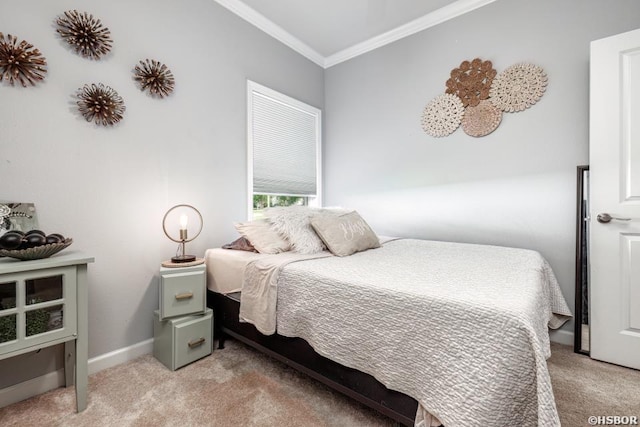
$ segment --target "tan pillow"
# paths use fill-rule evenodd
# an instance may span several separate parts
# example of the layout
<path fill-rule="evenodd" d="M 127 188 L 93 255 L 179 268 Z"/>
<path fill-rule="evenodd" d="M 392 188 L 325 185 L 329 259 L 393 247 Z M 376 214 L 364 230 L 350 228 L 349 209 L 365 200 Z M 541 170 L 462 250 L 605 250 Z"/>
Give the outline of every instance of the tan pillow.
<path fill-rule="evenodd" d="M 340 256 L 347 256 L 357 252 L 380 247 L 380 243 L 378 237 L 360 215 L 355 211 L 344 214 L 336 215 L 329 214 L 316 216 L 311 219 L 311 225 L 330 251 L 335 255 Z"/>
<path fill-rule="evenodd" d="M 265 220 L 258 220 L 242 223 L 234 223 L 236 230 L 244 237 L 248 240 L 259 253 L 270 254 L 275 254 L 288 251 L 291 249 L 290 243 L 282 237 L 275 231 L 271 229 L 271 224 Z"/>

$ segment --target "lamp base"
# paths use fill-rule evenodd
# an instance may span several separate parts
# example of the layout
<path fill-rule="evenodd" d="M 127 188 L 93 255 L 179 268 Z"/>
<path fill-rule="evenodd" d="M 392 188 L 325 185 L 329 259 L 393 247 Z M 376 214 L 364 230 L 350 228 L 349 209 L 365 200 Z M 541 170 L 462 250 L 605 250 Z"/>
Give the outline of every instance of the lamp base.
<path fill-rule="evenodd" d="M 189 267 L 199 265 L 204 263 L 204 258 L 196 258 L 196 260 L 191 262 L 176 263 L 170 260 L 168 260 L 162 261 L 161 266 L 163 267 L 170 268 L 174 268 Z"/>
<path fill-rule="evenodd" d="M 176 263 L 183 263 L 192 262 L 196 260 L 196 256 L 192 255 L 179 255 L 181 256 L 176 256 L 171 258 L 171 262 Z"/>

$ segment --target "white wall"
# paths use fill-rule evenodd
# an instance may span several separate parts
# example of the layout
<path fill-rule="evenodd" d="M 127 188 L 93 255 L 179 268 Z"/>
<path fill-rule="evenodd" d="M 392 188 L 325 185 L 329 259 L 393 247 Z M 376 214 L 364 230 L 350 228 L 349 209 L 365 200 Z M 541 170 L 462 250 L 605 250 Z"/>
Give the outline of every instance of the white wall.
<path fill-rule="evenodd" d="M 588 163 L 588 87 L 589 44 L 592 40 L 640 27 L 640 2 L 629 0 L 606 1 L 600 0 L 499 0 L 482 8 L 328 69 L 325 74 L 325 203 L 357 208 L 377 232 L 389 235 L 512 246 L 538 250 L 547 258 L 554 269 L 568 303 L 573 307 L 576 213 L 576 166 Z M 544 68 L 549 78 L 548 89 L 540 102 L 521 113 L 505 114 L 498 129 L 486 137 L 472 138 L 459 129 L 449 137 L 432 138 L 421 130 L 420 121 L 425 104 L 444 91 L 450 71 L 462 62 L 477 57 L 491 61 L 498 72 L 517 62 L 532 62 Z M 562 328 L 568 332 L 574 330 L 571 322 Z"/>
<path fill-rule="evenodd" d="M 250 79 L 323 109 L 323 70 L 210 0 L 147 0 L 73 1 L 23 0 L 0 2 L 0 32 L 13 34 L 34 44 L 48 60 L 47 78 L 35 87 L 22 88 L 0 83 L 0 199 L 36 203 L 41 228 L 47 232 L 59 232 L 74 239 L 72 248 L 95 256 L 96 262 L 89 267 L 90 358 L 152 338 L 152 311 L 157 308 L 157 276 L 160 262 L 175 254 L 176 246 L 164 236 L 160 221 L 168 208 L 181 202 L 197 206 L 204 218 L 204 233 L 187 247 L 189 252 L 201 256 L 206 248 L 224 244 L 237 236 L 231 222 L 246 218 L 246 79 Z M 55 31 L 55 18 L 70 8 L 95 14 L 111 31 L 114 44 L 111 54 L 98 61 L 87 60 L 68 50 Z M 115 88 L 124 99 L 127 109 L 122 123 L 107 128 L 89 123 L 78 113 L 73 95 L 84 83 L 101 82 Z M 160 60 L 172 70 L 176 80 L 175 93 L 161 101 L 139 91 L 131 71 L 139 60 L 147 58 Z M 0 372 L 15 372 L 16 361 L 0 362 Z"/>

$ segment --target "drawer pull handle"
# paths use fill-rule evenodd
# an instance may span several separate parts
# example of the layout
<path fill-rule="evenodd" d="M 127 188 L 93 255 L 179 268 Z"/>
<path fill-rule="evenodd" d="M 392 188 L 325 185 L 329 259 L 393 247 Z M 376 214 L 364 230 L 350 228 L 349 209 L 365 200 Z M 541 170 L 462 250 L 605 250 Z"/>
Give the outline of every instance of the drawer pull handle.
<path fill-rule="evenodd" d="M 205 338 L 203 337 L 193 341 L 188 342 L 188 344 L 189 348 L 193 348 L 197 347 L 201 345 L 205 342 Z"/>
<path fill-rule="evenodd" d="M 184 293 L 176 294 L 175 297 L 176 300 L 180 300 L 189 299 L 193 297 L 193 292 L 186 292 Z"/>

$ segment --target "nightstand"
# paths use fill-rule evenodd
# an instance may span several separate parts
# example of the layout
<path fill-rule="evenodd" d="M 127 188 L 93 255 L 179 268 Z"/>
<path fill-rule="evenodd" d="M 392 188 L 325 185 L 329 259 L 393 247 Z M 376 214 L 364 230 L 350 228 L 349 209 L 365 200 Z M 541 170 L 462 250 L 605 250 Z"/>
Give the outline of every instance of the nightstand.
<path fill-rule="evenodd" d="M 182 267 L 161 267 L 160 272 L 159 295 L 159 310 L 154 311 L 154 356 L 168 368 L 175 370 L 212 353 L 213 329 L 213 311 L 206 307 L 206 268 L 204 263 Z"/>

